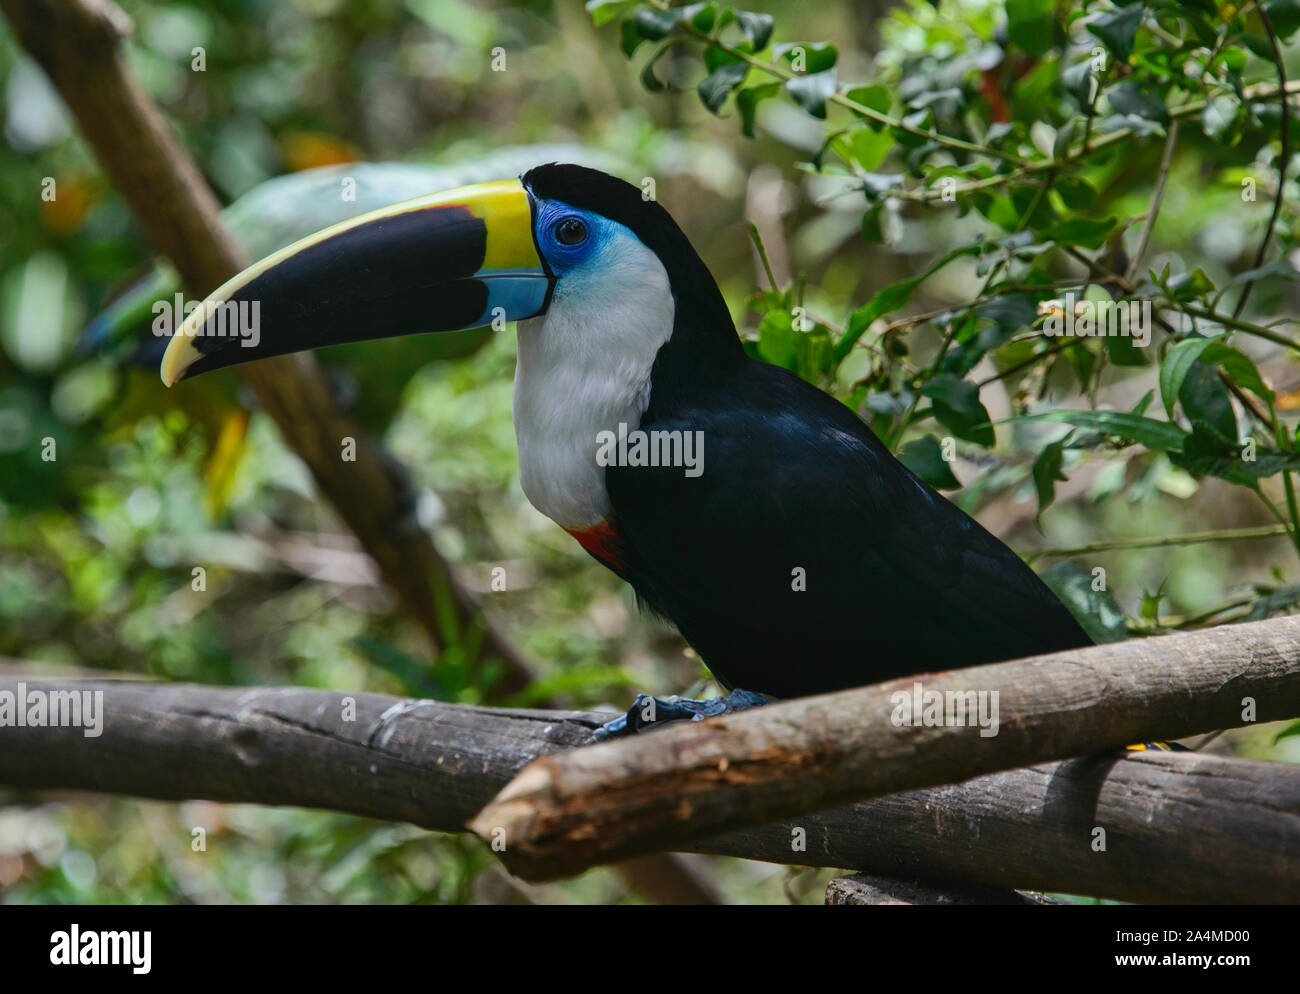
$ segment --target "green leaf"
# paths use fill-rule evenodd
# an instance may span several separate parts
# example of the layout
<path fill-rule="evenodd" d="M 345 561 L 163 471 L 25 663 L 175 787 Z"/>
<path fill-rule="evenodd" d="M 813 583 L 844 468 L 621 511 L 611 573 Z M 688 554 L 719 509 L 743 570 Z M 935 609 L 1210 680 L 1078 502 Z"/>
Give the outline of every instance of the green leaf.
<path fill-rule="evenodd" d="M 1022 218 L 1028 227 L 1034 230 L 1040 230 L 1052 227 L 1058 223 L 1058 217 L 1048 196 L 1038 196 L 1038 191 L 1035 187 L 1024 185 L 1014 187 L 1011 191 L 1011 202 L 1015 219 L 1013 223 L 1005 228 L 1009 231 L 1019 235 Z"/>
<path fill-rule="evenodd" d="M 849 154 L 854 162 L 868 173 L 873 172 L 883 163 L 894 143 L 892 136 L 882 129 L 878 131 L 867 127 L 860 127 L 853 131 L 849 141 Z"/>
<path fill-rule="evenodd" d="M 1133 367 L 1146 366 L 1149 362 L 1146 351 L 1131 334 L 1127 335 L 1108 334 L 1103 339 L 1109 361 L 1114 365 L 1124 367 Z M 1148 328 L 1147 334 L 1151 333 Z"/>
<path fill-rule="evenodd" d="M 869 244 L 883 244 L 885 237 L 882 221 L 883 203 L 876 203 L 864 212 L 862 216 L 862 236 Z"/>
<path fill-rule="evenodd" d="M 1041 414 L 1019 416 L 1008 419 L 1008 423 L 1031 423 L 1040 422 L 1068 424 L 1102 433 L 1107 436 L 1138 443 L 1151 450 L 1164 452 L 1181 450 L 1191 435 L 1176 425 L 1136 415 L 1110 411 L 1054 411 Z"/>
<path fill-rule="evenodd" d="M 1221 68 L 1227 69 L 1229 73 L 1240 74 L 1246 66 L 1247 56 L 1240 48 L 1228 47 L 1219 53 L 1210 64 L 1210 68 L 1216 71 Z"/>
<path fill-rule="evenodd" d="M 1273 743 L 1275 745 L 1283 739 L 1293 737 L 1300 736 L 1300 720 L 1281 730 L 1274 738 Z"/>
<path fill-rule="evenodd" d="M 835 92 L 836 86 L 834 69 L 828 69 L 823 71 L 795 77 L 787 81 L 786 88 L 798 106 L 817 119 L 826 119 L 825 103 Z"/>
<path fill-rule="evenodd" d="M 798 332 L 794 330 L 792 315 L 786 311 L 771 311 L 762 318 L 759 330 L 759 355 L 762 360 L 792 371 L 796 368 L 798 357 Z"/>
<path fill-rule="evenodd" d="M 1243 450 L 1239 447 L 1228 448 L 1202 436 L 1198 451 L 1180 453 L 1170 452 L 1167 456 L 1174 465 L 1196 476 L 1211 476 L 1254 489 L 1258 487 L 1259 481 L 1285 471 L 1294 472 L 1300 469 L 1300 455 L 1269 449 L 1256 448 L 1256 459 L 1248 461 L 1243 458 Z"/>
<path fill-rule="evenodd" d="M 916 133 L 903 128 L 891 126 L 890 131 L 898 143 L 909 149 L 915 149 L 932 146 L 932 140 L 925 135 Z M 924 108 L 904 116 L 901 121 L 910 128 L 917 129 L 924 132 L 934 132 L 934 116 L 931 108 Z"/>
<path fill-rule="evenodd" d="M 892 105 L 892 101 L 889 91 L 882 85 L 870 85 L 849 89 L 845 95 L 847 99 L 881 114 L 888 114 Z M 868 121 L 872 128 L 878 130 L 884 127 L 884 123 L 863 115 L 859 115 Z"/>
<path fill-rule="evenodd" d="M 1093 588 L 1102 585 L 1090 570 L 1083 569 L 1072 561 L 1064 561 L 1043 572 L 1040 577 L 1061 601 L 1094 641 L 1099 644 L 1118 642 L 1127 639 L 1126 617 L 1109 589 L 1097 590 Z"/>
<path fill-rule="evenodd" d="M 1177 343 L 1168 350 L 1161 364 L 1158 380 L 1162 400 L 1168 416 L 1172 421 L 1178 396 L 1188 372 L 1199 359 L 1202 353 L 1215 341 L 1211 338 L 1191 338 Z"/>
<path fill-rule="evenodd" d="M 744 62 L 740 56 L 717 45 L 711 44 L 705 48 L 703 55 L 706 66 L 710 73 L 724 66 L 734 64 L 740 64 Z"/>
<path fill-rule="evenodd" d="M 854 311 L 850 316 L 846 331 L 836 344 L 833 359 L 836 364 L 842 361 L 868 327 L 878 318 L 899 309 L 907 303 L 916 287 L 934 273 L 958 257 L 978 254 L 980 246 L 968 245 L 953 250 L 942 257 L 918 276 L 887 286 L 876 292 L 866 305 Z"/>
<path fill-rule="evenodd" d="M 1055 0 L 1007 0 L 1008 35 L 1013 43 L 1029 55 L 1035 57 L 1043 55 L 1052 45 L 1055 25 Z"/>
<path fill-rule="evenodd" d="M 592 19 L 594 26 L 600 27 L 618 17 L 634 6 L 638 0 L 587 0 L 585 7 Z"/>
<path fill-rule="evenodd" d="M 719 113 L 729 94 L 738 86 L 742 84 L 748 71 L 748 65 L 740 60 L 722 65 L 698 84 L 698 92 L 701 100 L 709 111 L 715 115 Z"/>
<path fill-rule="evenodd" d="M 1250 611 L 1246 619 L 1250 621 L 1264 620 L 1279 612 L 1287 611 L 1300 603 L 1300 586 L 1292 585 L 1274 590 L 1257 598 L 1252 602 Z"/>
<path fill-rule="evenodd" d="M 1254 363 L 1249 357 L 1237 349 L 1227 345 L 1218 339 L 1211 339 L 1212 344 L 1206 349 L 1201 358 L 1204 363 L 1221 367 L 1232 381 L 1239 387 L 1250 390 L 1271 405 L 1274 400 L 1274 392 L 1265 384 Z"/>
<path fill-rule="evenodd" d="M 1208 48 L 1215 48 L 1218 44 L 1218 36 L 1209 19 L 1196 12 L 1185 9 L 1175 10 L 1175 15 L 1189 25 L 1202 45 Z M 1142 61 L 1148 66 L 1153 68 L 1161 75 L 1167 74 L 1169 53 L 1159 49 L 1149 48 L 1142 54 Z M 1158 67 L 1152 64 L 1158 59 L 1164 60 Z M 1217 10 L 1213 14 L 1217 22 Z"/>
<path fill-rule="evenodd" d="M 1055 482 L 1068 480 L 1062 471 L 1064 438 L 1047 445 L 1035 460 L 1032 467 L 1032 473 L 1038 501 L 1037 517 L 1041 518 L 1044 511 L 1055 501 Z"/>
<path fill-rule="evenodd" d="M 648 92 L 659 92 L 667 89 L 666 85 L 654 74 L 654 66 L 663 55 L 680 42 L 681 38 L 674 38 L 665 42 L 653 53 L 641 72 L 640 81 Z"/>
<path fill-rule="evenodd" d="M 1300 0 L 1270 0 L 1262 6 L 1268 16 L 1279 39 L 1286 42 L 1300 27 Z M 1273 57 L 1270 50 L 1269 58 Z"/>
<path fill-rule="evenodd" d="M 1167 125 L 1170 119 L 1168 111 L 1164 102 L 1160 95 L 1149 89 L 1143 88 L 1131 80 L 1127 80 L 1107 90 L 1106 95 L 1116 112 Z"/>
<path fill-rule="evenodd" d="M 846 335 L 855 333 L 859 334 L 878 318 L 902 307 L 907 303 L 913 291 L 923 277 L 919 277 L 902 281 L 887 286 L 876 292 L 864 307 L 854 311 L 851 315 Z"/>
<path fill-rule="evenodd" d="M 642 6 L 636 10 L 633 19 L 637 29 L 646 40 L 656 41 L 662 39 L 674 31 L 680 23 L 689 22 L 702 31 L 710 31 L 717 17 L 716 6 L 712 3 L 695 3 L 683 7 L 660 10 Z"/>
<path fill-rule="evenodd" d="M 781 85 L 778 81 L 749 87 L 738 92 L 736 96 L 736 107 L 740 117 L 742 134 L 751 139 L 756 138 L 755 121 L 757 107 L 760 102 L 773 96 L 780 92 Z"/>
<path fill-rule="evenodd" d="M 675 11 L 663 11 L 639 6 L 634 15 L 634 21 L 643 39 L 654 41 L 661 40 L 674 30 L 680 19 L 679 13 Z"/>
<path fill-rule="evenodd" d="M 1239 124 L 1244 118 L 1243 107 L 1236 98 L 1229 96 L 1220 96 L 1212 99 L 1206 104 L 1201 116 L 1203 130 L 1208 137 L 1222 145 L 1231 145 L 1240 137 L 1241 131 Z"/>
<path fill-rule="evenodd" d="M 711 31 L 717 18 L 717 10 L 715 4 L 711 2 L 702 2 L 689 5 L 680 9 L 681 20 L 690 20 L 694 27 L 704 32 Z"/>
<path fill-rule="evenodd" d="M 1116 218 L 1112 217 L 1103 221 L 1081 218 L 1067 220 L 1052 226 L 1042 232 L 1042 237 L 1060 244 L 1097 249 L 1104 244 L 1116 225 Z"/>
<path fill-rule="evenodd" d="M 1238 444 L 1238 427 L 1228 388 L 1212 367 L 1198 360 L 1187 371 L 1178 394 L 1178 399 L 1193 428 L 1193 435 L 1207 436 L 1217 443 L 1231 447 Z"/>
<path fill-rule="evenodd" d="M 829 43 L 819 42 L 817 43 L 791 43 L 774 46 L 773 52 L 777 56 L 783 58 L 790 63 L 793 69 L 801 74 L 812 75 L 828 70 L 836 65 L 838 54 L 836 47 Z"/>
<path fill-rule="evenodd" d="M 620 24 L 620 49 L 629 59 L 646 39 L 641 34 L 634 19 L 627 19 Z"/>
<path fill-rule="evenodd" d="M 759 52 L 765 48 L 769 42 L 774 28 L 774 19 L 772 15 L 764 13 L 756 13 L 737 10 L 735 14 L 738 27 L 751 44 L 754 52 Z"/>
<path fill-rule="evenodd" d="M 1127 63 L 1132 53 L 1134 38 L 1143 18 L 1144 4 L 1134 3 L 1127 7 L 1120 7 L 1105 13 L 1087 25 L 1087 30 L 1101 40 L 1118 62 Z"/>
<path fill-rule="evenodd" d="M 1215 289 L 1214 284 L 1201 268 L 1197 267 L 1194 271 L 1180 273 L 1168 279 L 1167 286 L 1174 300 L 1183 301 L 1190 301 L 1203 298 Z"/>
<path fill-rule="evenodd" d="M 1095 200 L 1097 192 L 1088 182 L 1077 176 L 1062 176 L 1057 179 L 1054 187 L 1067 207 L 1074 211 L 1088 208 Z"/>
<path fill-rule="evenodd" d="M 898 454 L 898 458 L 904 465 L 925 482 L 936 489 L 959 489 L 961 484 L 952 472 L 950 464 L 943 459 L 940 444 L 934 437 L 929 435 L 905 444 Z"/>
<path fill-rule="evenodd" d="M 1081 134 L 1083 128 L 1079 118 L 1069 118 L 1057 131 L 1051 149 L 1050 157 L 1056 160 L 1063 160 L 1067 158 L 1074 143 Z"/>
<path fill-rule="evenodd" d="M 920 393 L 931 399 L 936 418 L 956 436 L 986 447 L 995 445 L 995 433 L 987 411 L 979 400 L 979 389 L 974 383 L 945 374 L 932 378 L 920 387 Z"/>

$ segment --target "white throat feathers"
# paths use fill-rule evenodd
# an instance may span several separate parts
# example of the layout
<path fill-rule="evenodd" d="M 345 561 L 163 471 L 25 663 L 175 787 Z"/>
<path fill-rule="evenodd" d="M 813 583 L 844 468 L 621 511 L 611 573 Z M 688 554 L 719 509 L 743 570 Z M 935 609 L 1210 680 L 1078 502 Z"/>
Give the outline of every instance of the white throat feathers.
<path fill-rule="evenodd" d="M 604 242 L 585 262 L 560 275 L 546 315 L 518 323 L 518 355 L 514 386 L 513 418 L 519 450 L 521 482 L 525 495 L 536 508 L 564 528 L 577 531 L 594 526 L 608 519 L 611 510 L 604 482 L 605 469 L 596 461 L 601 431 L 617 431 L 621 423 L 634 430 L 649 403 L 652 367 L 661 346 L 671 337 L 676 310 L 667 274 L 658 257 L 625 227 L 611 223 Z"/>

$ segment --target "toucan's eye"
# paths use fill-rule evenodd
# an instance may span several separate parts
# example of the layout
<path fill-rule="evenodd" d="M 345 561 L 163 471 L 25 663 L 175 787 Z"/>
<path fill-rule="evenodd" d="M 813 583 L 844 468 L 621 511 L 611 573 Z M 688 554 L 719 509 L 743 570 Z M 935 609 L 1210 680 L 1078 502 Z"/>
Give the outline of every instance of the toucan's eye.
<path fill-rule="evenodd" d="M 581 244 L 588 236 L 588 229 L 586 224 L 579 218 L 571 216 L 563 219 L 556 226 L 554 230 L 554 236 L 559 243 L 566 246 L 575 246 Z"/>

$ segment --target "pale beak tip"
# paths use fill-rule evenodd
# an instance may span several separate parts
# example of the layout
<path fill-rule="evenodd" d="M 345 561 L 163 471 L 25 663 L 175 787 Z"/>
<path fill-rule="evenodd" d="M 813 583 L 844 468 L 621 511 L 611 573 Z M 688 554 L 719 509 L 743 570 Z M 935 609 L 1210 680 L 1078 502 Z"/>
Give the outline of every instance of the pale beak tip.
<path fill-rule="evenodd" d="M 174 335 L 165 352 L 161 362 L 160 373 L 164 385 L 170 388 L 183 378 L 186 369 L 201 357 L 201 353 L 196 349 L 189 337 L 178 333 Z"/>

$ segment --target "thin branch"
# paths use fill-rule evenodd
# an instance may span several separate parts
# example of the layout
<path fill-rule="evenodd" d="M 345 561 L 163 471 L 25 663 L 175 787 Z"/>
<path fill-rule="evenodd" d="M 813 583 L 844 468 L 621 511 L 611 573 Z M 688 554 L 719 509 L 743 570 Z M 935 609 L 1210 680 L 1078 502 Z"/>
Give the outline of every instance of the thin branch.
<path fill-rule="evenodd" d="M 1272 47 L 1279 81 L 1279 101 L 1281 105 L 1280 138 L 1281 145 L 1278 172 L 1278 185 L 1270 218 L 1263 238 L 1257 250 L 1252 268 L 1256 269 L 1261 266 L 1280 214 L 1284 197 L 1286 174 L 1290 159 L 1288 85 L 1284 60 L 1279 42 L 1266 10 L 1261 5 L 1257 11 Z M 1234 319 L 1240 316 L 1256 281 L 1251 280 L 1243 288 L 1233 312 Z"/>
<path fill-rule="evenodd" d="M 1030 550 L 1020 553 L 1030 564 L 1041 558 L 1074 556 L 1109 551 L 1171 547 L 1220 541 L 1236 541 L 1286 536 L 1290 529 L 1284 525 L 1263 526 L 1188 533 L 1180 535 L 1100 541 L 1076 546 Z"/>
<path fill-rule="evenodd" d="M 754 222 L 750 221 L 748 225 L 748 230 L 756 251 L 761 261 L 764 272 L 773 291 L 779 291 L 779 286 L 757 226 Z"/>
<path fill-rule="evenodd" d="M 1146 252 L 1159 212 L 1167 179 L 1178 137 L 1179 121 L 1175 118 L 1170 124 L 1155 186 L 1153 191 L 1151 203 L 1140 238 L 1125 276 L 1127 280 L 1132 280 Z"/>

